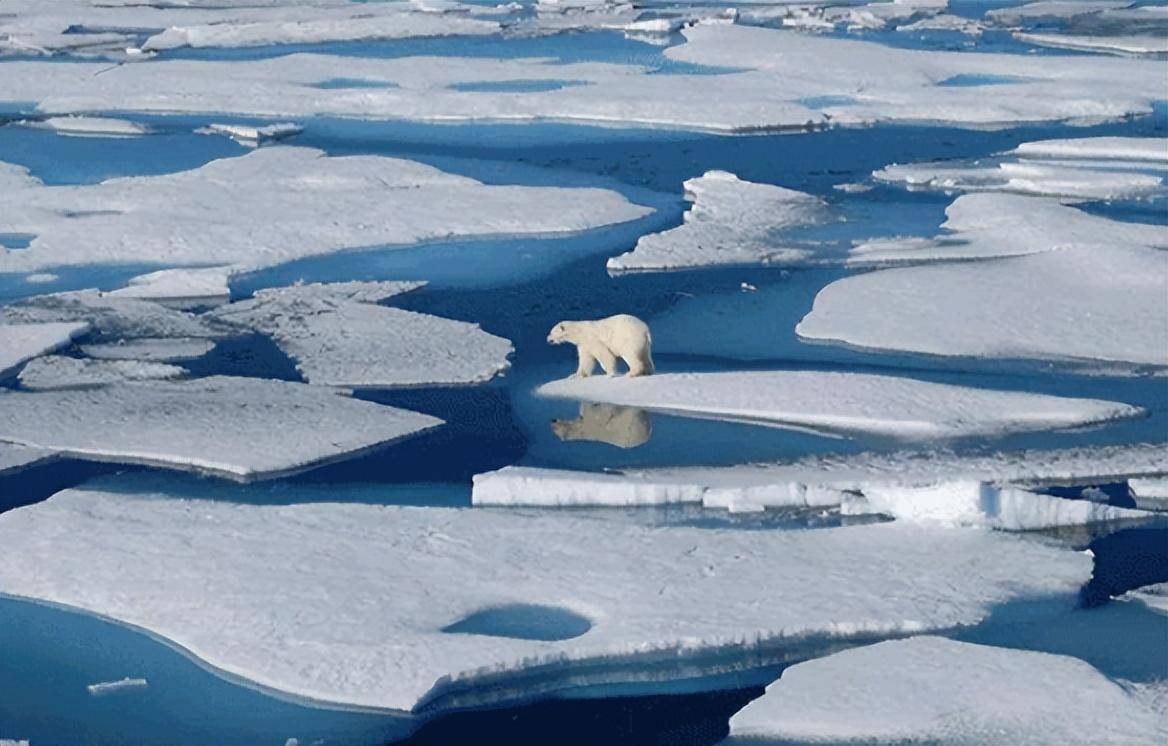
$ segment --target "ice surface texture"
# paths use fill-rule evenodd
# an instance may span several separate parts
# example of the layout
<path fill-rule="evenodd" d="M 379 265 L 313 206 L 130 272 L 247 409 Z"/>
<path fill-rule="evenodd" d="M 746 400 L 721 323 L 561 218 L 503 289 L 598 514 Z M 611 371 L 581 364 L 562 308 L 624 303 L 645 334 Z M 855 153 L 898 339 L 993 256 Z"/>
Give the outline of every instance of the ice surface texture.
<path fill-rule="evenodd" d="M 661 681 L 731 671 L 809 654 L 853 640 L 977 623 L 997 604 L 1024 598 L 1070 598 L 1091 572 L 1091 560 L 1083 554 L 990 532 L 929 530 L 892 524 L 798 532 L 655 527 L 578 515 L 321 503 L 274 506 L 237 504 L 228 485 L 217 500 L 182 500 L 182 484 L 140 477 L 132 482 L 112 481 L 60 492 L 46 501 L 0 515 L 0 539 L 8 558 L 0 567 L 0 592 L 84 609 L 157 633 L 219 669 L 279 691 L 330 702 L 423 712 L 545 695 L 579 686 L 625 683 L 649 690 Z M 561 642 L 441 631 L 478 611 L 528 603 L 565 609 L 592 622 L 586 633 Z"/>
<path fill-rule="evenodd" d="M 389 244 L 405 245 L 456 237 L 570 233 L 635 219 L 652 212 L 609 190 L 489 185 L 412 161 L 368 155 L 331 157 L 311 148 L 263 148 L 240 157 L 216 160 L 194 170 L 158 176 L 125 177 L 85 186 L 45 186 L 21 168 L 0 163 L 0 231 L 36 234 L 28 249 L 0 254 L 0 272 L 30 271 L 56 266 L 139 262 L 167 266 L 225 265 L 237 270 L 270 266 L 309 256 Z"/>
<path fill-rule="evenodd" d="M 126 382 L 98 388 L 27 393 L 0 393 L 0 439 L 93 460 L 147 464 L 216 474 L 239 479 L 267 478 L 316 465 L 415 434 L 442 424 L 438 418 L 353 399 L 333 391 L 296 383 L 248 378 L 214 377 L 181 382 Z"/>
<path fill-rule="evenodd" d="M 6 376 L 27 360 L 70 344 L 74 338 L 83 334 L 89 329 L 89 324 L 82 321 L 54 321 L 41 323 L 0 323 L 0 377 Z"/>
<path fill-rule="evenodd" d="M 1023 392 L 1006 392 L 926 382 L 907 378 L 854 373 L 807 371 L 749 371 L 745 372 L 672 373 L 640 378 L 597 377 L 561 380 L 546 384 L 536 390 L 540 395 L 638 407 L 680 415 L 737 421 L 773 426 L 805 427 L 840 432 L 861 432 L 910 439 L 948 438 L 1073 427 L 1140 415 L 1139 408 L 1112 402 L 1057 397 Z"/>
<path fill-rule="evenodd" d="M 51 355 L 33 359 L 20 371 L 19 380 L 23 388 L 37 390 L 91 386 L 133 380 L 161 380 L 181 378 L 186 372 L 183 368 L 163 363 L 128 360 L 97 360 Z"/>
<path fill-rule="evenodd" d="M 858 648 L 793 666 L 759 698 L 731 718 L 732 743 L 800 742 L 851 743 L 925 742 L 950 746 L 986 743 L 1151 746 L 1168 739 L 1168 724 L 1130 692 L 1080 660 L 1066 656 L 977 645 L 927 635 Z"/>

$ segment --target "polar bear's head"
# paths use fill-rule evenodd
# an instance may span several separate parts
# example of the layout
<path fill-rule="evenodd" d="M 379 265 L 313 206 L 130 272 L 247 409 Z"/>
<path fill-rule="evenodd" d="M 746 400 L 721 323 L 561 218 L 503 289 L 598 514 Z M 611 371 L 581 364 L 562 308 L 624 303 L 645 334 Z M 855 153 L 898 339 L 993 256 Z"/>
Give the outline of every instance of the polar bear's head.
<path fill-rule="evenodd" d="M 569 341 L 568 336 L 568 322 L 560 322 L 555 325 L 548 334 L 547 342 L 554 345 L 564 343 Z"/>

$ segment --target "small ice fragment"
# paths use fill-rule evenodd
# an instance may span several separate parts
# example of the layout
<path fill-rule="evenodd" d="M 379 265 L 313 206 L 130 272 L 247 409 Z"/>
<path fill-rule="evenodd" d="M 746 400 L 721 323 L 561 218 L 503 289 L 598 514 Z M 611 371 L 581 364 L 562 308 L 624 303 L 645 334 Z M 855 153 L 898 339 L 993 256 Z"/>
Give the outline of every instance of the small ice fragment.
<path fill-rule="evenodd" d="M 114 681 L 96 683 L 88 685 L 87 689 L 92 696 L 101 696 L 127 689 L 138 688 L 145 688 L 148 684 L 147 680 L 143 678 L 133 678 L 128 677 Z"/>

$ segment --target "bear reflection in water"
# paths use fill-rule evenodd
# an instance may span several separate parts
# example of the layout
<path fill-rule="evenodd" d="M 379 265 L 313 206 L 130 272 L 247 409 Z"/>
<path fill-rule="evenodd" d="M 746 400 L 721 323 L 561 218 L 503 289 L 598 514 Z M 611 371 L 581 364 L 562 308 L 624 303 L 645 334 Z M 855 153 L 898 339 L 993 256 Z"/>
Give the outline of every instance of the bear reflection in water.
<path fill-rule="evenodd" d="M 556 436 L 565 441 L 598 441 L 622 448 L 634 448 L 647 442 L 651 436 L 652 428 L 649 414 L 641 408 L 598 403 L 581 403 L 579 416 L 572 420 L 552 420 L 551 427 Z"/>

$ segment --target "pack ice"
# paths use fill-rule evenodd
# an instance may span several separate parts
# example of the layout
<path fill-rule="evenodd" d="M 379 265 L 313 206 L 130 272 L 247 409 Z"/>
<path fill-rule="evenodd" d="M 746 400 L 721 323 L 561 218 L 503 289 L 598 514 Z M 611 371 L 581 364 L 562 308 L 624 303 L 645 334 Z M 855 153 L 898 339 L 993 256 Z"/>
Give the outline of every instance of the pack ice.
<path fill-rule="evenodd" d="M 991 532 L 949 532 L 892 524 L 796 532 L 656 527 L 580 515 L 331 503 L 252 505 L 233 502 L 231 487 L 224 484 L 220 499 L 184 499 L 181 484 L 158 475 L 144 481 L 106 481 L 60 492 L 44 502 L 0 515 L 0 539 L 10 558 L 0 566 L 0 592 L 81 609 L 158 634 L 216 669 L 275 690 L 319 701 L 433 715 L 439 711 L 621 685 L 623 691 L 650 691 L 664 680 L 685 680 L 752 669 L 893 635 L 975 624 L 996 605 L 1019 599 L 1071 599 L 1092 570 L 1087 555 Z M 536 606 L 573 622 L 540 632 L 488 628 L 459 632 L 465 622 L 487 613 L 521 615 Z M 58 551 L 65 541 L 76 551 Z"/>
<path fill-rule="evenodd" d="M 1090 200 L 1120 200 L 1164 194 L 1164 173 L 1168 172 L 1168 138 L 1097 138 L 1083 138 L 1024 143 L 1003 157 L 987 163 L 958 164 L 932 163 L 889 166 L 874 173 L 878 181 L 902 184 L 913 189 L 931 189 L 947 191 L 1002 191 Z"/>
<path fill-rule="evenodd" d="M 609 259 L 607 265 L 610 272 L 637 270 L 660 270 L 708 266 L 766 264 L 774 262 L 793 263 L 810 256 L 811 250 L 783 243 L 783 229 L 822 222 L 827 219 L 828 211 L 824 202 L 818 197 L 772 185 L 747 182 L 725 171 L 708 171 L 705 175 L 685 181 L 685 198 L 693 204 L 681 226 L 664 232 L 642 236 L 632 251 Z"/>
<path fill-rule="evenodd" d="M 994 260 L 887 269 L 837 280 L 819 292 L 810 311 L 795 328 L 802 338 L 840 342 L 866 348 L 891 349 L 941 355 L 1041 359 L 1163 367 L 1168 365 L 1168 258 L 1162 226 L 1122 222 L 1091 216 L 1051 200 L 1004 195 L 966 195 L 951 205 L 945 234 L 935 240 L 878 242 L 855 250 L 853 257 L 863 263 L 1015 255 Z"/>
<path fill-rule="evenodd" d="M 258 291 L 253 299 L 221 307 L 213 313 L 216 318 L 269 334 L 284 352 L 297 362 L 297 368 L 309 383 L 364 388 L 481 383 L 507 368 L 512 346 L 508 340 L 486 333 L 475 324 L 378 305 L 380 301 L 415 289 L 425 283 L 395 282 L 354 282 L 304 285 Z"/>
<path fill-rule="evenodd" d="M 539 395 L 637 407 L 685 416 L 728 420 L 780 427 L 803 427 L 833 432 L 874 434 L 906 439 L 948 438 L 1073 427 L 1137 416 L 1142 410 L 1124 404 L 1096 400 L 1065 398 L 1022 392 L 997 391 L 921 381 L 908 378 L 855 373 L 812 371 L 750 371 L 658 374 L 641 378 L 599 377 L 558 380 L 539 387 Z"/>
<path fill-rule="evenodd" d="M 680 31 L 686 41 L 663 52 L 673 61 L 731 69 L 720 74 L 655 74 L 653 67 L 589 62 L 562 63 L 552 59 L 498 59 L 455 57 L 364 58 L 303 53 L 256 61 L 158 60 L 109 68 L 108 64 L 13 61 L 0 87 L 0 101 L 31 102 L 45 115 L 94 112 L 141 112 L 219 115 L 226 113 L 270 119 L 320 116 L 453 122 L 546 120 L 646 125 L 733 132 L 898 122 L 980 126 L 1053 121 L 1092 122 L 1151 112 L 1153 103 L 1163 97 L 1160 61 L 1051 55 L 1039 67 L 1027 56 L 899 49 L 874 43 L 723 23 L 704 23 Z M 580 84 L 535 91 L 461 91 L 464 83 L 567 80 Z M 995 86 L 992 98 L 976 87 L 941 84 L 958 76 L 1008 78 L 1014 82 Z M 381 88 L 335 88 L 322 84 L 345 78 L 392 84 Z"/>
<path fill-rule="evenodd" d="M 116 178 L 95 185 L 45 186 L 20 167 L 0 163 L 0 231 L 35 234 L 27 250 L 0 253 L 0 272 L 26 272 L 63 265 L 138 263 L 168 266 L 230 266 L 234 271 L 270 266 L 309 256 L 383 245 L 405 245 L 453 237 L 547 234 L 580 231 L 643 217 L 652 209 L 630 203 L 618 193 L 600 189 L 489 185 L 408 160 L 365 155 L 329 157 L 317 149 L 274 147 L 212 162 L 193 170 L 165 175 Z"/>
<path fill-rule="evenodd" d="M 730 722 L 732 743 L 804 742 L 841 744 L 921 742 L 950 745 L 984 743 L 1152 746 L 1168 737 L 1168 723 L 1130 691 L 1081 660 L 1067 656 L 978 645 L 929 635 L 856 648 L 793 666 L 759 698 L 734 715 Z"/>
<path fill-rule="evenodd" d="M 181 367 L 161 363 L 132 360 L 106 360 L 84 359 L 55 355 L 51 355 L 32 359 L 21 371 L 18 378 L 23 389 L 38 390 L 91 386 L 130 380 L 163 380 L 179 378 L 185 375 L 187 371 Z"/>
<path fill-rule="evenodd" d="M 332 390 L 276 380 L 228 377 L 213 377 L 186 381 L 125 382 L 97 388 L 0 393 L 0 440 L 48 450 L 83 459 L 143 464 L 214 474 L 244 480 L 273 477 L 332 461 L 436 427 L 442 421 L 418 413 L 349 398 Z"/>
<path fill-rule="evenodd" d="M 89 324 L 82 321 L 57 321 L 34 323 L 0 323 L 0 378 L 5 377 L 26 361 L 35 357 L 69 345 L 75 337 L 82 335 L 90 329 Z"/>

